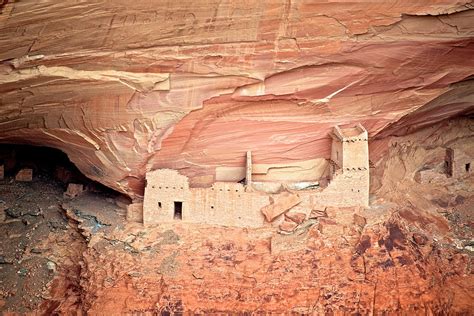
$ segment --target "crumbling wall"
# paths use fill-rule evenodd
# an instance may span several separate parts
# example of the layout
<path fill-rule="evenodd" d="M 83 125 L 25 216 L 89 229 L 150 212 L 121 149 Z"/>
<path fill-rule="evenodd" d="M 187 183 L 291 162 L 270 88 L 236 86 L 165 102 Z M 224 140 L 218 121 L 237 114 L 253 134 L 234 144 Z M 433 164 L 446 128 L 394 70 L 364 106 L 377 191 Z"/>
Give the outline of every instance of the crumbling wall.
<path fill-rule="evenodd" d="M 354 170 L 356 171 L 344 172 L 339 172 L 333 179 L 325 189 L 321 191 L 313 197 L 313 203 L 317 205 L 324 206 L 346 207 L 351 206 L 369 206 L 369 174 L 368 170 Z"/>
<path fill-rule="evenodd" d="M 448 148 L 446 151 L 446 159 L 447 169 L 448 175 L 454 178 L 461 178 L 472 174 L 473 165 L 474 159 L 459 149 L 455 148 Z"/>

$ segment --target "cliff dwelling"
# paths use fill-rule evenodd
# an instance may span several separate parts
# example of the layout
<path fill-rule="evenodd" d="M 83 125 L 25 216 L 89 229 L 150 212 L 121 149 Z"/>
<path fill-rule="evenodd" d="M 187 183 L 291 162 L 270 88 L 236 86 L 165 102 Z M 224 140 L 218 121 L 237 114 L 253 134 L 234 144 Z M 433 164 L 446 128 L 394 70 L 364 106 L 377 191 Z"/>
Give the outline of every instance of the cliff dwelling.
<path fill-rule="evenodd" d="M 299 204 L 307 205 L 308 211 L 317 205 L 321 207 L 332 206 L 348 207 L 355 206 L 369 206 L 369 170 L 368 133 L 360 123 L 353 127 L 343 128 L 336 126 L 330 134 L 332 139 L 331 152 L 331 158 L 328 165 L 330 169 L 328 177 L 316 183 L 296 182 L 284 182 L 277 185 L 280 189 L 272 194 L 268 194 L 267 187 L 275 187 L 275 182 L 252 182 L 252 161 L 250 151 L 246 157 L 246 172 L 245 184 L 226 182 L 215 182 L 210 188 L 196 188 L 190 187 L 188 178 L 177 171 L 168 169 L 160 169 L 148 172 L 146 176 L 147 183 L 144 196 L 143 209 L 133 207 L 129 209 L 128 218 L 146 224 L 156 224 L 176 220 L 181 220 L 189 222 L 228 226 L 251 227 L 260 227 L 265 224 L 264 215 L 261 210 L 270 204 L 269 198 L 277 196 L 282 192 L 288 192 L 297 195 L 300 199 Z"/>
<path fill-rule="evenodd" d="M 398 1 L 252 0 L 186 1 L 0 0 L 0 240 L 0 315 L 473 315 L 474 301 L 474 0 Z"/>

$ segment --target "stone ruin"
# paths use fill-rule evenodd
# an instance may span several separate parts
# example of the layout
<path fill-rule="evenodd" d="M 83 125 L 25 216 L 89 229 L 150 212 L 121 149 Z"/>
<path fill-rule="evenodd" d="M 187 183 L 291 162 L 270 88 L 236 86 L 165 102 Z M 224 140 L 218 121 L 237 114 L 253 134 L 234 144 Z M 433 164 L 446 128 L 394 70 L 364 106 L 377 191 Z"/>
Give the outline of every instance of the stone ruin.
<path fill-rule="evenodd" d="M 457 179 L 462 178 L 471 174 L 473 166 L 474 159 L 461 150 L 459 149 L 448 148 L 446 151 L 446 160 L 447 173 L 448 177 L 451 177 Z"/>
<path fill-rule="evenodd" d="M 444 159 L 444 161 L 436 161 L 439 163 L 434 166 L 425 166 L 416 172 L 414 180 L 421 184 L 434 184 L 443 185 L 451 181 L 456 181 L 463 178 L 468 177 L 472 174 L 472 168 L 474 161 L 473 157 L 468 154 L 460 148 L 446 148 L 444 157 L 439 159 Z"/>
<path fill-rule="evenodd" d="M 347 128 L 334 127 L 331 133 L 332 143 L 329 178 L 323 179 L 317 183 L 284 183 L 284 192 L 270 193 L 265 189 L 266 185 L 271 187 L 274 183 L 253 183 L 251 153 L 247 152 L 245 184 L 232 182 L 216 182 L 209 188 L 190 187 L 188 178 L 175 170 L 167 169 L 160 169 L 148 172 L 146 176 L 147 182 L 143 204 L 132 204 L 128 210 L 127 218 L 132 221 L 142 222 L 146 225 L 167 222 L 178 221 L 216 225 L 244 227 L 261 227 L 293 208 L 297 207 L 304 212 L 309 212 L 313 209 L 329 206 L 342 207 L 360 206 L 365 207 L 369 205 L 369 171 L 368 134 L 363 125 L 359 124 L 353 127 Z"/>

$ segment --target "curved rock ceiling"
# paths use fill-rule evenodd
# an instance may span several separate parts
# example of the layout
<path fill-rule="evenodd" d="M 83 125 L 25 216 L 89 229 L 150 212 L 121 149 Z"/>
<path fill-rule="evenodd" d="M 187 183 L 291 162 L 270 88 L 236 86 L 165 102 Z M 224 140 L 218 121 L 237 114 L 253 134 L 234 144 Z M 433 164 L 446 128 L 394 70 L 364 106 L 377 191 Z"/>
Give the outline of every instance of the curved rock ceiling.
<path fill-rule="evenodd" d="M 142 194 L 145 171 L 165 167 L 178 169 L 197 185 L 206 185 L 218 178 L 237 178 L 247 150 L 253 150 L 255 163 L 267 171 L 291 164 L 290 171 L 322 170 L 317 158 L 326 158 L 329 153 L 328 132 L 333 125 L 361 122 L 369 130 L 371 139 L 405 133 L 450 117 L 474 113 L 474 2 L 453 0 L 357 2 L 297 1 L 134 1 L 132 6 L 129 1 L 3 1 L 0 17 L 0 142 L 40 145 L 62 149 L 87 176 L 136 198 Z"/>

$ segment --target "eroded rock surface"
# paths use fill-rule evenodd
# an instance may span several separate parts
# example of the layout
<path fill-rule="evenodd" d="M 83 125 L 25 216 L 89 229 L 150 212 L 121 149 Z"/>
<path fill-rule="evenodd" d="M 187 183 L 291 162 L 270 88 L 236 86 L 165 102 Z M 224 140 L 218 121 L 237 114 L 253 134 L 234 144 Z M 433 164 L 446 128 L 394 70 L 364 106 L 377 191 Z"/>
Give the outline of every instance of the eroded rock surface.
<path fill-rule="evenodd" d="M 220 173 L 234 179 L 240 174 L 247 150 L 252 150 L 256 169 L 260 163 L 272 178 L 312 174 L 315 181 L 325 168 L 325 159 L 329 156 L 329 130 L 335 124 L 362 122 L 372 136 L 402 135 L 413 129 L 461 114 L 472 113 L 474 84 L 470 78 L 474 73 L 474 12 L 472 2 L 456 0 L 347 3 L 303 1 L 191 1 L 187 2 L 139 1 L 131 4 L 126 1 L 30 1 L 2 1 L 0 7 L 0 142 L 23 143 L 54 147 L 63 150 L 85 175 L 136 198 L 142 195 L 145 171 L 156 168 L 173 168 L 190 177 L 194 185 L 210 185 Z M 290 161 L 293 168 L 282 169 Z"/>
<path fill-rule="evenodd" d="M 309 214 L 308 218 L 294 210 L 285 214 L 285 223 L 293 223 L 286 229 L 271 227 L 244 229 L 178 221 L 147 226 L 126 219 L 124 197 L 88 191 L 72 199 L 63 197 L 64 186 L 45 177 L 35 177 L 32 182 L 0 181 L 0 216 L 0 227 L 6 236 L 0 243 L 0 311 L 6 313 L 72 314 L 169 313 L 189 313 L 212 314 L 216 313 L 335 314 L 469 314 L 474 308 L 473 303 L 474 177 L 467 172 L 457 178 L 445 177 L 443 181 L 417 183 L 415 178 L 419 170 L 438 170 L 438 164 L 444 163 L 446 148 L 462 151 L 472 157 L 474 134 L 472 120 L 464 119 L 446 121 L 405 136 L 392 136 L 376 142 L 388 141 L 389 145 L 375 148 L 389 148 L 380 154 L 385 158 L 371 168 L 374 177 L 370 207 L 331 207 L 298 209 Z"/>

